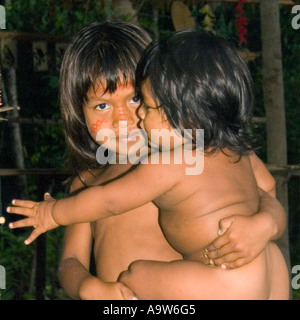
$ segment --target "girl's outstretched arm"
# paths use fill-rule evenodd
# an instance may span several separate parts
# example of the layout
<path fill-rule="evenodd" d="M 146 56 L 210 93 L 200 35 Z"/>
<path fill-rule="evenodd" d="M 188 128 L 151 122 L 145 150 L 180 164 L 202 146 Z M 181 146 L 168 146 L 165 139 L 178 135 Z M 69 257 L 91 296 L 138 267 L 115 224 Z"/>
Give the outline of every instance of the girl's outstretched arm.
<path fill-rule="evenodd" d="M 279 239 L 283 233 L 286 227 L 286 215 L 284 209 L 275 197 L 275 191 L 276 187 L 274 179 L 262 161 L 253 153 L 249 157 L 256 180 L 260 196 L 260 207 L 258 212 L 254 215 L 246 217 L 237 215 L 225 218 L 219 222 L 220 230 L 219 237 L 207 247 L 207 251 L 204 255 L 203 263 L 209 264 L 212 260 L 215 265 L 230 268 L 235 268 L 240 267 L 252 261 L 265 247 L 268 242 Z"/>

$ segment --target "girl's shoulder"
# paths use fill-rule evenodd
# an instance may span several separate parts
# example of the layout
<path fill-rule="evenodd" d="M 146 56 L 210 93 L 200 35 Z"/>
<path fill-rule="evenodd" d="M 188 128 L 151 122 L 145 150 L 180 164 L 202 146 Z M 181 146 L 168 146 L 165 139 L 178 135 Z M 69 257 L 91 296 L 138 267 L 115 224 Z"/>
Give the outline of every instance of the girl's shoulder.
<path fill-rule="evenodd" d="M 85 171 L 79 172 L 75 178 L 73 180 L 70 187 L 70 193 L 72 193 L 77 192 L 94 184 L 95 181 L 103 171 L 103 169 L 99 169 L 101 168 L 97 169 L 90 169 Z"/>

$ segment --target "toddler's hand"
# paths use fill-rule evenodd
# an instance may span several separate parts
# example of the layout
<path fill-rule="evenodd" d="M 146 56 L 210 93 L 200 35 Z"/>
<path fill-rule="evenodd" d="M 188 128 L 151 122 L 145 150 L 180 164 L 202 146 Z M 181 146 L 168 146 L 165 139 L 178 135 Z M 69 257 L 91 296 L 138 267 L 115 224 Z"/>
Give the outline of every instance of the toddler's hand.
<path fill-rule="evenodd" d="M 50 197 L 50 195 L 46 194 L 45 197 L 46 200 L 42 202 L 38 202 L 22 200 L 12 200 L 13 207 L 8 207 L 7 212 L 26 216 L 27 218 L 9 224 L 10 229 L 32 226 L 35 228 L 30 235 L 25 241 L 26 246 L 27 245 L 34 241 L 39 235 L 47 231 L 55 228 L 59 226 L 54 220 L 52 216 L 52 209 L 56 202 L 56 200 Z"/>

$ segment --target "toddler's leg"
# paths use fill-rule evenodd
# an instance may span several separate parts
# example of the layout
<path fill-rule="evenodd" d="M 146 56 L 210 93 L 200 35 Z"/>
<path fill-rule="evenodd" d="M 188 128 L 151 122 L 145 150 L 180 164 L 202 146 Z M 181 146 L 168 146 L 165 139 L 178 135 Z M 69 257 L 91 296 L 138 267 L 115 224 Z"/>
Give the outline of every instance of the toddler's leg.
<path fill-rule="evenodd" d="M 120 277 L 120 281 L 131 288 L 139 298 L 148 300 L 155 299 L 189 300 L 226 299 L 267 299 L 269 295 L 267 283 L 267 276 L 265 270 L 262 272 L 254 266 L 247 266 L 232 270 L 225 270 L 215 267 L 207 266 L 197 262 L 185 261 L 162 262 L 140 260 L 131 264 L 128 271 L 123 272 Z"/>

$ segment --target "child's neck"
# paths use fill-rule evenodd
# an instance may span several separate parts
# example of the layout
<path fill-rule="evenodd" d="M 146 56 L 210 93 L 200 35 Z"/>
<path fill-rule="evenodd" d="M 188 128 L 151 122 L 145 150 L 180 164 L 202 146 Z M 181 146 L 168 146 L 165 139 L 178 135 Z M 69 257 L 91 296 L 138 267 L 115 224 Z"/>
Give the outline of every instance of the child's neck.
<path fill-rule="evenodd" d="M 132 163 L 123 164 L 115 163 L 117 164 L 112 164 L 108 166 L 105 170 L 101 172 L 101 175 L 104 180 L 109 180 L 109 181 L 113 180 L 117 178 L 120 178 L 123 174 L 127 174 L 130 170 L 134 169 L 135 165 L 130 164 Z"/>

